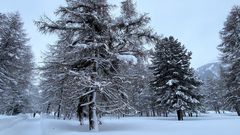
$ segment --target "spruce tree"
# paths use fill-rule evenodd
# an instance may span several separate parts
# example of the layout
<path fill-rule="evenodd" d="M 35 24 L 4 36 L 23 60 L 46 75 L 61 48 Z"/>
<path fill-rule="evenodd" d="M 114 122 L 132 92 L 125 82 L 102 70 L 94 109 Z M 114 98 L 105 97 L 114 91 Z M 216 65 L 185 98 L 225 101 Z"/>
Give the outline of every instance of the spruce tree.
<path fill-rule="evenodd" d="M 240 80 L 239 76 L 240 76 L 240 36 L 240 7 L 238 6 L 234 6 L 231 11 L 225 23 L 224 22 L 224 27 L 220 32 L 220 34 L 222 42 L 218 47 L 218 48 L 221 52 L 221 60 L 224 66 L 224 76 L 223 76 L 226 83 L 227 91 L 227 93 L 225 97 L 225 102 L 227 106 L 234 108 L 239 116 L 240 116 L 240 85 L 239 87 Z"/>
<path fill-rule="evenodd" d="M 197 87 L 200 85 L 200 81 L 196 79 L 192 68 L 190 68 L 190 61 L 192 53 L 187 51 L 183 45 L 171 36 L 168 38 L 164 38 L 157 44 L 155 48 L 155 52 L 152 59 L 152 66 L 151 68 L 153 72 L 153 79 L 150 84 L 152 89 L 155 91 L 155 106 L 167 112 L 177 111 L 178 120 L 183 120 L 183 112 L 187 112 L 196 111 L 197 107 L 201 104 L 200 101 L 200 95 L 198 91 L 197 92 Z"/>

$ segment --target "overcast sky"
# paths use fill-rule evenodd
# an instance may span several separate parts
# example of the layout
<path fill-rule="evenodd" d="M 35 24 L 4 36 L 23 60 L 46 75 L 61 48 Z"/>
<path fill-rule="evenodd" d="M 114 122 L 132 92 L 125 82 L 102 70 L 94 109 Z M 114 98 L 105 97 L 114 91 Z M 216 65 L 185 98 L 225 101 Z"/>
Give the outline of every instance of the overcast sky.
<path fill-rule="evenodd" d="M 192 66 L 196 68 L 207 63 L 212 62 L 217 60 L 219 55 L 216 46 L 221 42 L 219 38 L 219 32 L 222 28 L 225 20 L 233 5 L 239 4 L 239 0 L 135 0 L 137 7 L 138 11 L 142 13 L 147 12 L 151 18 L 151 26 L 156 32 L 165 36 L 169 36 L 172 35 L 185 45 L 187 49 L 193 52 L 192 61 Z M 36 27 L 33 23 L 34 20 L 38 20 L 44 14 L 54 19 L 54 12 L 59 5 L 64 5 L 66 1 L 62 0 L 2 0 L 0 6 L 0 12 L 4 13 L 9 12 L 19 11 L 24 22 L 24 28 L 30 39 L 31 39 L 29 43 L 31 45 L 37 62 L 41 62 L 42 53 L 47 49 L 45 45 L 54 43 L 56 37 L 49 35 L 43 35 L 39 33 Z M 120 2 L 120 0 L 108 0 L 112 3 L 116 4 Z"/>

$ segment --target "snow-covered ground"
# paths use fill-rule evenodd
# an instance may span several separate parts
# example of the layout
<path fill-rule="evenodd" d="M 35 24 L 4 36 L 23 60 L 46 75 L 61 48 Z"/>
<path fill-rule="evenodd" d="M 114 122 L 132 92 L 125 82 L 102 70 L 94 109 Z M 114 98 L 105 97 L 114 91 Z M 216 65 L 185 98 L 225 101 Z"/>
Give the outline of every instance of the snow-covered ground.
<path fill-rule="evenodd" d="M 61 120 L 42 118 L 41 117 L 33 118 L 29 115 L 22 115 L 10 117 L 0 116 L 0 135 L 91 135 L 95 134 L 100 135 L 239 135 L 240 133 L 239 126 L 240 122 L 240 118 L 234 113 L 217 114 L 213 113 L 203 114 L 199 117 L 185 118 L 184 121 L 177 121 L 175 117 L 167 117 L 169 118 L 161 117 L 133 117 L 119 118 L 121 119 L 110 117 L 103 119 L 103 125 L 100 126 L 100 131 L 96 133 L 94 132 L 88 132 L 88 125 L 79 126 L 79 122 L 74 120 Z"/>

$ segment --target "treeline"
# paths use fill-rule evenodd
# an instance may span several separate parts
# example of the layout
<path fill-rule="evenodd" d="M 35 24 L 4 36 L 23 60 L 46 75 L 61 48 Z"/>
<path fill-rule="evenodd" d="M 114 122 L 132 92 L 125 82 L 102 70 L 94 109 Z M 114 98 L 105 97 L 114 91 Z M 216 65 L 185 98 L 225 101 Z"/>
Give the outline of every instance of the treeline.
<path fill-rule="evenodd" d="M 112 12 L 115 6 L 110 4 L 105 0 L 66 0 L 66 6 L 59 7 L 56 11 L 56 20 L 52 20 L 46 16 L 41 17 L 35 24 L 43 34 L 52 33 L 59 35 L 54 45 L 49 45 L 44 60 L 44 65 L 39 68 L 40 76 L 40 83 L 38 88 L 34 86 L 32 81 L 34 65 L 32 59 L 32 55 L 30 47 L 27 43 L 28 39 L 25 33 L 18 13 L 14 14 L 1 14 L 0 27 L 1 31 L 0 36 L 0 53 L 1 57 L 0 74 L 0 113 L 12 115 L 19 113 L 41 111 L 42 113 L 51 114 L 58 118 L 70 119 L 77 116 L 81 125 L 85 117 L 89 119 L 89 130 L 98 130 L 99 120 L 102 116 L 109 114 L 117 116 L 168 116 L 168 114 L 174 112 L 178 115 L 178 120 L 182 120 L 185 115 L 191 116 L 195 113 L 204 112 L 206 109 L 220 111 L 220 109 L 227 110 L 235 109 L 240 116 L 240 94 L 239 90 L 240 58 L 240 37 L 240 7 L 236 6 L 232 9 L 223 29 L 220 33 L 222 42 L 218 47 L 222 53 L 221 58 L 222 62 L 221 79 L 215 80 L 201 81 L 196 75 L 194 69 L 190 67 L 190 62 L 192 53 L 186 49 L 184 45 L 172 36 L 166 37 L 156 34 L 149 24 L 150 20 L 147 14 L 138 13 L 132 0 L 125 0 L 121 2 L 120 12 L 117 17 L 112 16 Z M 150 45 L 153 49 L 149 50 Z"/>

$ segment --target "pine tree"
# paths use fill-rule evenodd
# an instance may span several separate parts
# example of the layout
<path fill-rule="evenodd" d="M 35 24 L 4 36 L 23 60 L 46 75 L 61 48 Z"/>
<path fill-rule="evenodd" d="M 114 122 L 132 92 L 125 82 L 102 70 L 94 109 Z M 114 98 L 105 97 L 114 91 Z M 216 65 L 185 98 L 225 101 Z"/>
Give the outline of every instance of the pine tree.
<path fill-rule="evenodd" d="M 90 0 L 79 0 L 81 1 L 67 0 L 67 7 L 60 7 L 56 12 L 59 17 L 57 21 L 53 21 L 46 17 L 35 23 L 43 33 L 57 33 L 61 42 L 58 42 L 54 48 L 62 48 L 52 54 L 60 54 L 58 60 L 57 65 L 64 65 L 66 71 L 63 72 L 73 74 L 72 78 L 76 79 L 75 83 L 68 83 L 69 89 L 73 89 L 72 92 L 74 97 L 78 96 L 78 100 L 73 99 L 74 103 L 78 102 L 78 115 L 81 120 L 83 112 L 88 108 L 89 124 L 89 130 L 98 130 L 98 120 L 97 115 L 103 113 L 110 113 L 123 110 L 127 108 L 132 108 L 128 104 L 126 90 L 123 86 L 126 81 L 126 76 L 121 69 L 125 63 L 133 62 L 136 60 L 137 56 L 142 54 L 142 45 L 155 39 L 155 34 L 152 34 L 152 30 L 147 27 L 149 19 L 146 15 L 135 18 L 127 22 L 121 17 L 115 20 L 110 15 L 110 9 L 112 6 L 107 4 L 105 0 L 100 1 Z M 63 84 L 54 84 L 51 76 L 48 84 L 52 84 L 59 88 L 58 85 L 63 86 Z M 138 45 L 130 41 L 138 41 Z M 47 60 L 47 63 L 54 63 L 55 59 L 53 62 Z M 46 67 L 46 71 L 52 69 L 50 68 Z M 63 99 L 65 100 L 66 95 L 64 94 Z M 49 72 L 49 76 L 54 70 Z M 127 29 L 129 33 L 125 33 Z M 58 53 L 64 51 L 66 53 Z M 61 90 L 57 89 L 61 94 Z M 60 73 L 56 73 L 57 76 Z"/>
<path fill-rule="evenodd" d="M 231 107 L 235 109 L 240 117 L 240 85 L 239 87 L 240 80 L 239 76 L 240 76 L 240 48 L 240 20 L 240 7 L 238 6 L 234 6 L 231 11 L 225 23 L 224 22 L 224 27 L 221 31 L 220 34 L 222 41 L 222 42 L 218 47 L 222 54 L 221 55 L 221 60 L 224 66 L 225 71 L 224 80 L 226 80 L 227 92 L 226 97 L 225 95 L 226 101 L 226 105 Z"/>
<path fill-rule="evenodd" d="M 23 24 L 21 21 L 19 13 L 12 13 L 7 15 L 1 14 L 1 19 L 0 26 L 1 30 L 0 39 L 0 74 L 1 78 L 0 83 L 1 102 L 3 106 L 1 106 L 1 110 L 5 113 L 12 115 L 14 115 L 25 111 L 25 107 L 28 105 L 27 98 L 28 89 L 31 84 L 31 79 L 33 67 L 31 48 L 27 44 L 28 39 L 27 39 L 23 28 Z"/>
<path fill-rule="evenodd" d="M 195 78 L 193 70 L 190 66 L 191 52 L 187 52 L 184 46 L 174 38 L 170 36 L 169 38 L 164 38 L 156 45 L 155 50 L 152 61 L 152 65 L 151 69 L 153 70 L 153 79 L 150 84 L 152 89 L 154 89 L 155 93 L 156 102 L 155 106 L 160 108 L 168 112 L 177 111 L 178 120 L 183 120 L 183 111 L 187 112 L 188 111 L 197 111 L 198 107 L 201 103 L 200 102 L 200 95 L 196 88 L 200 85 L 200 81 Z"/>

